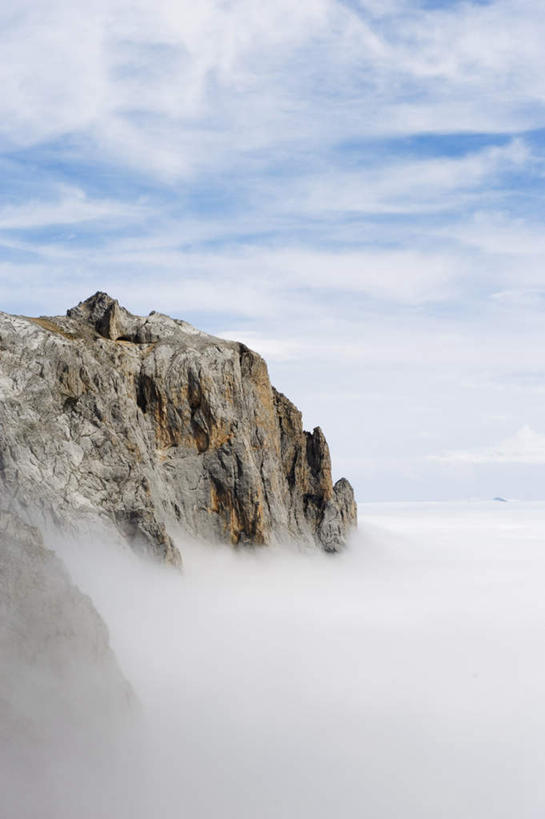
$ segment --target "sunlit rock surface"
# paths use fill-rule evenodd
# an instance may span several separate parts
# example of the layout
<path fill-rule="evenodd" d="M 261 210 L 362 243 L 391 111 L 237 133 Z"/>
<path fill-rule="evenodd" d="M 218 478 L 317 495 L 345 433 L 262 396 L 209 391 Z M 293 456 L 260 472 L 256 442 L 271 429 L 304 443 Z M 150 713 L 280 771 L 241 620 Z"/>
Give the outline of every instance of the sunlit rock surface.
<path fill-rule="evenodd" d="M 98 515 L 113 522 L 136 549 L 149 550 L 167 562 L 178 563 L 181 557 L 169 534 L 169 525 L 182 526 L 189 534 L 206 539 L 218 539 L 242 545 L 294 539 L 338 551 L 357 519 L 352 486 L 344 479 L 332 484 L 329 450 L 321 429 L 304 432 L 300 413 L 290 401 L 271 386 L 264 360 L 244 345 L 210 336 L 179 320 L 153 312 L 146 318 L 132 315 L 106 294 L 99 292 L 58 318 L 30 318 L 0 313 L 0 474 L 5 494 L 22 510 L 39 507 L 44 515 L 63 525 Z"/>

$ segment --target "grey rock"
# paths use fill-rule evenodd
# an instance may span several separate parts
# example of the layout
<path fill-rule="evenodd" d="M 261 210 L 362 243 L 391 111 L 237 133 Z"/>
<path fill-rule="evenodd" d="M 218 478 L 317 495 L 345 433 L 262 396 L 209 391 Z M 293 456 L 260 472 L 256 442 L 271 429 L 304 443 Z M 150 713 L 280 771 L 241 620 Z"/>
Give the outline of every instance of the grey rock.
<path fill-rule="evenodd" d="M 95 516 L 112 521 L 134 548 L 150 551 L 167 562 L 178 564 L 181 558 L 168 530 L 176 524 L 193 536 L 251 545 L 296 539 L 332 551 L 339 550 L 356 521 L 356 506 L 350 484 L 344 479 L 332 485 L 329 450 L 321 429 L 305 433 L 298 408 L 271 386 L 265 361 L 244 345 L 210 336 L 181 321 L 153 312 L 146 317 L 133 316 L 105 293 L 98 293 L 68 311 L 66 316 L 31 318 L 0 313 L 0 478 L 5 492 L 20 509 L 39 508 L 45 516 L 65 526 Z"/>
<path fill-rule="evenodd" d="M 78 721 L 86 725 L 100 718 L 103 726 L 128 708 L 133 699 L 131 691 L 120 671 L 110 646 L 106 627 L 89 598 L 73 585 L 60 560 L 53 552 L 45 547 L 39 531 L 8 510 L 0 509 L 0 691 L 0 741 L 21 734 L 33 734 L 37 731 L 57 730 L 54 726 L 70 724 L 75 731 Z"/>

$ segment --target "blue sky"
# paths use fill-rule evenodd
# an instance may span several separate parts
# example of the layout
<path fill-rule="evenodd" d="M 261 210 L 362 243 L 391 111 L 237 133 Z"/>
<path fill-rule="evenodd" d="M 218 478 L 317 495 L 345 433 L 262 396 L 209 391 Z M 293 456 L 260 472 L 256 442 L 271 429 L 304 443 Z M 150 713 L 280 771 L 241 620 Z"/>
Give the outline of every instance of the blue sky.
<path fill-rule="evenodd" d="M 307 425 L 321 424 L 330 440 L 336 473 L 352 478 L 360 500 L 508 496 L 543 498 L 545 470 L 545 241 L 543 227 L 545 164 L 545 23 L 535 0 L 483 2 L 417 2 L 413 0 L 307 0 L 275 3 L 166 0 L 97 0 L 90 8 L 76 0 L 22 1 L 0 12 L 3 46 L 0 133 L 0 303 L 3 310 L 31 314 L 58 314 L 99 288 L 108 291 L 136 313 L 158 309 L 184 318 L 208 331 L 241 339 L 267 357 L 273 381 L 303 409 Z"/>

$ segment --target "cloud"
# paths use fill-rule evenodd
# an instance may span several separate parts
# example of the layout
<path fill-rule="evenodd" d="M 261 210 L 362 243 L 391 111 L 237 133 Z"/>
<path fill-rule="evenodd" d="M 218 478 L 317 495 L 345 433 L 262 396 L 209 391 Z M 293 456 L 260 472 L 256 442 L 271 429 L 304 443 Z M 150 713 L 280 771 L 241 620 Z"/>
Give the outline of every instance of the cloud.
<path fill-rule="evenodd" d="M 520 429 L 512 437 L 505 439 L 495 446 L 479 448 L 471 451 L 451 451 L 440 455 L 430 456 L 430 460 L 453 463 L 488 464 L 532 464 L 541 465 L 545 464 L 545 434 L 539 433 L 527 425 Z"/>
<path fill-rule="evenodd" d="M 24 230 L 62 225 L 72 225 L 90 222 L 116 220 L 134 221 L 136 217 L 143 219 L 144 207 L 109 199 L 88 197 L 82 189 L 62 187 L 52 199 L 26 201 L 20 204 L 0 207 L 0 231 Z"/>
<path fill-rule="evenodd" d="M 543 815 L 542 762 L 544 664 L 543 659 L 543 504 L 465 504 L 361 505 L 361 532 L 345 553 L 327 561 L 323 555 L 271 548 L 246 552 L 182 542 L 184 577 L 138 562 L 130 552 L 119 552 L 95 536 L 86 545 L 73 538 L 58 546 L 76 583 L 91 598 L 108 625 L 115 652 L 139 699 L 147 730 L 130 735 L 115 754 L 111 743 L 100 743 L 101 766 L 90 767 L 77 753 L 58 789 L 38 765 L 32 782 L 42 799 L 32 815 L 102 819 L 116 806 L 116 817 L 178 819 L 181 811 L 193 819 L 259 816 L 263 819 L 282 817 L 402 817 L 406 819 L 456 819 L 467 815 L 500 819 L 521 815 L 530 816 Z M 56 743 L 47 762 L 63 759 L 67 750 Z M 20 764 L 28 782 L 28 756 Z M 3 794 L 16 790 L 10 781 Z"/>
<path fill-rule="evenodd" d="M 0 264 L 0 297 L 5 308 L 20 301 L 29 285 L 42 290 L 44 301 L 51 302 L 55 295 L 50 282 L 43 282 L 44 272 L 54 267 L 58 283 L 63 279 L 72 292 L 96 288 L 93 282 L 120 295 L 133 310 L 146 312 L 152 308 L 189 314 L 204 311 L 224 316 L 241 316 L 254 321 L 267 320 L 284 323 L 291 320 L 295 327 L 312 315 L 314 322 L 322 315 L 336 316 L 340 322 L 350 321 L 350 315 L 359 301 L 410 306 L 445 301 L 452 295 L 468 270 L 463 259 L 454 260 L 441 253 L 395 250 L 363 249 L 352 251 L 323 251 L 297 246 L 290 248 L 245 247 L 203 251 L 184 250 L 172 245 L 164 247 L 147 244 L 146 238 L 117 241 L 113 239 L 93 246 L 92 237 L 84 246 L 61 237 L 60 244 L 4 240 L 4 247 L 33 257 L 32 263 L 12 260 Z M 131 288 L 127 288 L 127 271 L 131 271 Z M 84 208 L 80 216 L 91 214 Z"/>
<path fill-rule="evenodd" d="M 407 214 L 453 210 L 473 204 L 477 198 L 482 208 L 483 200 L 490 196 L 496 199 L 498 195 L 497 184 L 505 174 L 531 166 L 534 160 L 524 140 L 517 138 L 502 146 L 494 146 L 471 152 L 461 157 L 433 157 L 425 159 L 391 159 L 364 169 L 354 168 L 331 170 L 317 178 L 300 181 L 300 204 L 310 213 L 322 211 L 344 211 L 385 214 Z M 491 191 L 482 190 L 485 185 L 493 186 Z"/>
<path fill-rule="evenodd" d="M 284 150 L 289 145 L 317 146 L 352 136 L 476 130 L 517 130 L 541 125 L 545 95 L 542 43 L 545 25 L 534 3 L 504 0 L 485 5 L 467 3 L 444 9 L 426 9 L 403 3 L 388 4 L 381 11 L 364 3 L 359 9 L 334 0 L 307 0 L 295 6 L 285 0 L 264 6 L 252 0 L 239 0 L 228 5 L 215 0 L 200 3 L 140 0 L 128 7 L 123 0 L 95 2 L 91 7 L 55 0 L 50 3 L 21 2 L 16 15 L 6 12 L 2 16 L 3 41 L 1 122 L 5 140 L 13 146 L 26 146 L 69 135 L 79 141 L 80 150 L 99 152 L 162 178 L 192 173 L 197 166 L 217 167 L 237 155 Z"/>

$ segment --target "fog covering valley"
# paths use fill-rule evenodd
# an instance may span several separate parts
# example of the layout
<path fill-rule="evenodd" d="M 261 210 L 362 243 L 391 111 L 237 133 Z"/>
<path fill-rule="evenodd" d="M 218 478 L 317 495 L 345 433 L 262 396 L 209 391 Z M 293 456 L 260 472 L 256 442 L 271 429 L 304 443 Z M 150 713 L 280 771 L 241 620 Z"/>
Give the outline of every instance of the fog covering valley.
<path fill-rule="evenodd" d="M 35 730 L 27 748 L 11 755 L 2 794 L 9 816 L 66 819 L 150 817 L 228 818 L 365 817 L 372 819 L 458 819 L 464 817 L 535 819 L 545 810 L 544 759 L 545 702 L 544 503 L 458 503 L 361 504 L 359 530 L 343 553 L 333 555 L 285 547 L 246 550 L 181 540 L 184 572 L 147 562 L 96 535 L 76 541 L 50 537 L 78 587 L 89 596 L 108 626 L 112 648 L 133 692 L 118 722 L 89 710 L 87 723 L 72 730 L 67 713 L 52 717 L 45 690 L 33 708 L 35 723 L 59 719 L 56 732 Z"/>

